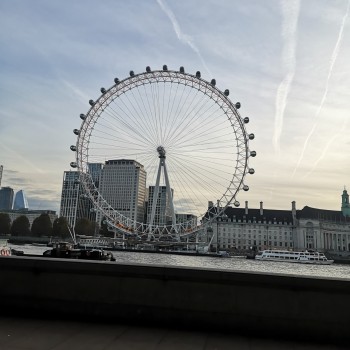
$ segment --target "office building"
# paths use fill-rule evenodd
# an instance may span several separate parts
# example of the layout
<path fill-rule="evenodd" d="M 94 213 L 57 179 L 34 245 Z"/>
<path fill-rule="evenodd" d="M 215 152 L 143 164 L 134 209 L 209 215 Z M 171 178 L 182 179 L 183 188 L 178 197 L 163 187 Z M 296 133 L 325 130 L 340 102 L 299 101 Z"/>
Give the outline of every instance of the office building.
<path fill-rule="evenodd" d="M 60 217 L 65 217 L 67 220 L 71 228 L 75 227 L 76 221 L 82 218 L 87 218 L 91 220 L 91 210 L 91 203 L 89 199 L 84 195 L 80 181 L 79 176 L 79 172 L 75 171 L 65 171 L 63 177 L 62 190 L 61 194 Z"/>
<path fill-rule="evenodd" d="M 143 165 L 134 160 L 124 159 L 119 159 L 106 161 L 101 173 L 99 191 L 104 199 L 116 210 L 123 215 L 135 222 L 136 221 L 142 223 L 144 219 L 144 207 L 146 192 L 146 172 Z M 98 216 L 98 220 L 103 219 Z"/>
<path fill-rule="evenodd" d="M 98 189 L 99 187 L 100 180 L 101 174 L 104 164 L 102 163 L 88 163 L 88 171 L 93 181 L 96 188 Z"/>
<path fill-rule="evenodd" d="M 176 218 L 176 223 L 178 224 L 182 224 L 182 225 L 184 228 L 189 230 L 194 228 L 197 227 L 198 223 L 198 217 L 192 214 L 178 213 L 177 213 L 175 214 Z"/>
<path fill-rule="evenodd" d="M 14 191 L 11 187 L 3 187 L 1 188 L 0 189 L 0 210 L 12 210 L 13 207 Z"/>
<path fill-rule="evenodd" d="M 1 187 L 2 178 L 3 170 L 3 165 L 0 165 L 0 189 Z"/>
<path fill-rule="evenodd" d="M 21 190 L 17 192 L 15 196 L 13 207 L 14 210 L 22 210 L 29 209 L 28 203 L 24 192 L 25 191 Z"/>
<path fill-rule="evenodd" d="M 172 225 L 172 216 L 170 203 L 171 199 L 168 194 L 166 186 L 159 186 L 158 196 L 156 204 L 154 220 L 155 221 L 151 224 L 156 227 L 157 226 Z M 147 217 L 147 224 L 150 224 L 152 209 L 153 211 L 153 205 L 155 189 L 155 186 L 149 186 L 148 194 Z M 173 189 L 171 189 L 171 194 L 173 197 Z"/>
<path fill-rule="evenodd" d="M 97 190 L 99 190 L 100 180 L 102 172 L 104 165 L 103 163 L 88 163 L 88 171 L 95 186 Z M 95 233 L 97 234 L 100 228 L 102 219 L 98 212 L 97 212 L 95 207 L 91 201 L 86 202 L 87 207 L 88 212 L 88 217 L 92 222 L 96 222 L 96 228 Z"/>

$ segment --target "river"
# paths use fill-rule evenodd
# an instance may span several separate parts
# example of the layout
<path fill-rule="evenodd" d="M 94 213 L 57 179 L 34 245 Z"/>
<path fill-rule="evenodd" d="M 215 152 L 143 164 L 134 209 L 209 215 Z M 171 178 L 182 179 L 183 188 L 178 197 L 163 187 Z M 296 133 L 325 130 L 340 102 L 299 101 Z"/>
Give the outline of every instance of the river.
<path fill-rule="evenodd" d="M 126 264 L 131 263 L 184 267 L 196 268 L 217 269 L 261 273 L 319 277 L 323 277 L 341 279 L 350 279 L 350 265 L 343 264 L 321 265 L 312 265 L 292 263 L 259 261 L 239 257 L 231 258 L 226 258 L 199 256 L 190 256 L 166 254 L 149 253 L 113 251 L 113 255 L 117 260 L 110 263 L 121 263 Z M 24 245 L 18 245 L 10 244 L 10 247 L 17 250 L 22 250 L 25 254 L 42 255 L 45 250 L 52 249 L 45 246 L 36 246 L 28 244 Z"/>

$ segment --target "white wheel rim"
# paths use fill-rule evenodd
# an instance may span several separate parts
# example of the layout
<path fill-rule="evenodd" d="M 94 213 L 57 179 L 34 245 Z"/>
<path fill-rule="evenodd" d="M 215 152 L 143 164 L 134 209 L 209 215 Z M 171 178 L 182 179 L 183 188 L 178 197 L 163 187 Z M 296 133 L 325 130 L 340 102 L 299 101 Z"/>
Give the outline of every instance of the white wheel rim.
<path fill-rule="evenodd" d="M 202 228 L 223 212 L 227 206 L 237 201 L 237 194 L 244 186 L 243 182 L 248 169 L 248 162 L 250 154 L 248 145 L 249 139 L 243 120 L 235 106 L 226 95 L 209 82 L 190 74 L 173 71 L 162 70 L 138 74 L 124 79 L 107 90 L 95 101 L 82 122 L 76 144 L 76 157 L 77 169 L 80 173 L 83 188 L 95 207 L 111 223 L 122 223 L 122 232 L 125 228 L 138 227 L 137 233 L 143 234 L 147 227 L 141 223 L 135 223 L 115 210 L 100 194 L 88 172 L 88 163 L 104 162 L 110 159 L 134 159 L 145 166 L 147 173 L 147 187 L 154 184 L 158 158 L 157 147 L 164 146 L 171 187 L 174 189 L 174 205 L 177 213 L 192 214 L 199 219 L 195 222 L 179 223 L 177 229 L 180 235 L 187 235 Z M 215 202 L 211 217 L 201 221 L 206 214 L 208 201 Z"/>

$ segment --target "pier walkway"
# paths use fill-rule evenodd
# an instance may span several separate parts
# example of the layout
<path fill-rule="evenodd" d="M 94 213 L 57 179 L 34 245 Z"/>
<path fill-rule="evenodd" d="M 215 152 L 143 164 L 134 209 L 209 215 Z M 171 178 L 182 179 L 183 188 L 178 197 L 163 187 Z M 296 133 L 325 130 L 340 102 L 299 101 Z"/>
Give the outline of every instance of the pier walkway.
<path fill-rule="evenodd" d="M 336 350 L 349 349 L 349 347 L 329 344 L 319 344 L 310 339 L 310 343 L 305 341 L 273 339 L 237 335 L 221 334 L 216 332 L 198 331 L 189 331 L 177 329 L 157 328 L 109 323 L 96 323 L 77 321 L 31 318 L 5 317 L 0 316 L 0 350 L 110 350 L 114 349 L 123 350 L 146 350 L 150 349 L 159 350 L 241 350 L 260 350 L 264 349 L 275 350 L 307 350 L 311 349 L 324 350 Z"/>

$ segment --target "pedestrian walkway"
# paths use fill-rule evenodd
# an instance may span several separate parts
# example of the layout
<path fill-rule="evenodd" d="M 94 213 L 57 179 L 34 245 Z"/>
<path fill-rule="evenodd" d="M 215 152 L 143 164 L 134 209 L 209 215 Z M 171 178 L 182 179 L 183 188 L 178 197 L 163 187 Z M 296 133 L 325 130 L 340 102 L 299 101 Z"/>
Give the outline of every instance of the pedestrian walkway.
<path fill-rule="evenodd" d="M 349 349 L 349 347 L 342 347 L 329 344 L 317 344 L 317 342 L 310 343 L 293 341 L 267 339 L 236 335 L 220 334 L 216 332 L 179 330 L 154 327 L 147 327 L 115 324 L 83 322 L 47 319 L 4 317 L 0 317 L 0 350 L 7 350 L 125 350 L 146 350 L 150 349 L 159 350 L 232 350 L 260 350 L 264 349 L 275 350 L 309 350 L 313 349 L 318 350 Z"/>

